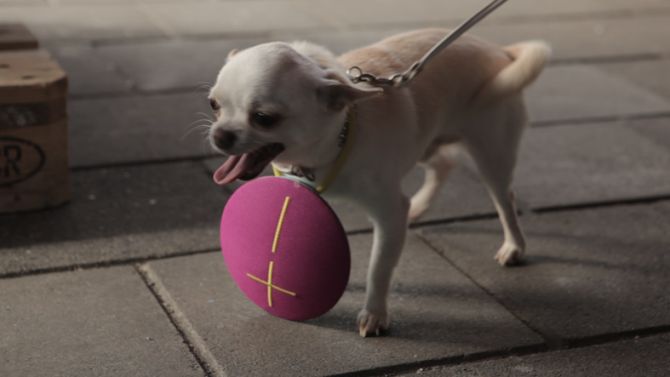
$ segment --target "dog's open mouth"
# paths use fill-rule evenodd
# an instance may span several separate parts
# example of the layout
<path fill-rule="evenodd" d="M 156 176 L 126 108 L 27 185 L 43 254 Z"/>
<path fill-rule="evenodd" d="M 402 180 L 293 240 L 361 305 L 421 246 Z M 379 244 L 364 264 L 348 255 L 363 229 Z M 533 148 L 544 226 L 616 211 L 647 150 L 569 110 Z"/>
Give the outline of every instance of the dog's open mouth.
<path fill-rule="evenodd" d="M 231 155 L 215 172 L 213 176 L 214 181 L 220 185 L 225 185 L 231 183 L 237 179 L 248 180 L 252 179 L 259 175 L 266 166 L 278 155 L 285 149 L 283 145 L 278 143 L 273 143 L 264 146 L 251 152 L 245 153 L 238 155 Z"/>

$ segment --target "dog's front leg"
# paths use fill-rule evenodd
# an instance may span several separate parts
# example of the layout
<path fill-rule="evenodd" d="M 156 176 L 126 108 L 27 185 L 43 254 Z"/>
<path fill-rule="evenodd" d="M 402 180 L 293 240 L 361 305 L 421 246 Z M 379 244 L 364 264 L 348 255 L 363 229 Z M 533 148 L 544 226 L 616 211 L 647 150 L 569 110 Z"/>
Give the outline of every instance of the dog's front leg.
<path fill-rule="evenodd" d="M 374 227 L 372 252 L 368 268 L 366 298 L 365 305 L 358 315 L 359 334 L 364 337 L 373 334 L 378 335 L 389 327 L 390 320 L 387 305 L 387 300 L 393 271 L 398 261 L 404 245 L 407 229 L 407 217 L 409 202 L 399 189 L 381 193 L 376 191 L 365 205 Z"/>

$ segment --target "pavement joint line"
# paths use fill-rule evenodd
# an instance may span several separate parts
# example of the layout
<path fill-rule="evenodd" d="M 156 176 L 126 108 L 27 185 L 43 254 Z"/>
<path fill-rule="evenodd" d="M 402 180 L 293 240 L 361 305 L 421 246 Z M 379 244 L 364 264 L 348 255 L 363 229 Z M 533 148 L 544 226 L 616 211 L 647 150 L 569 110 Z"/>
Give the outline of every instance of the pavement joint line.
<path fill-rule="evenodd" d="M 651 61 L 658 61 L 667 59 L 668 55 L 664 53 L 656 52 L 650 52 L 646 53 L 618 54 L 595 56 L 590 56 L 579 57 L 581 56 L 558 58 L 552 58 L 549 62 L 548 66 L 585 65 L 594 64 L 612 64 L 631 63 Z"/>
<path fill-rule="evenodd" d="M 481 220 L 496 219 L 498 215 L 494 212 L 489 213 L 476 214 L 441 218 L 432 220 L 419 221 L 409 224 L 408 229 L 416 229 L 439 225 L 444 225 L 454 223 L 461 223 Z M 347 231 L 345 233 L 349 236 L 359 235 L 372 233 L 373 229 L 371 226 Z"/>
<path fill-rule="evenodd" d="M 120 162 L 103 163 L 88 165 L 77 165 L 70 167 L 70 171 L 75 172 L 81 172 L 106 169 L 112 169 L 134 167 L 161 165 L 188 162 L 201 162 L 210 158 L 221 157 L 223 156 L 212 153 L 213 154 L 207 154 L 191 156 L 167 158 L 153 159 L 140 160 Z"/>
<path fill-rule="evenodd" d="M 522 356 L 540 353 L 546 350 L 545 346 L 540 344 L 532 345 L 497 350 L 478 352 L 447 357 L 393 365 L 337 374 L 327 375 L 330 377 L 345 377 L 388 376 L 392 376 L 414 371 L 421 368 L 431 368 L 464 364 L 487 360 L 501 359 L 512 356 Z"/>
<path fill-rule="evenodd" d="M 207 377 L 225 377 L 226 373 L 210 351 L 205 342 L 195 329 L 188 318 L 181 310 L 178 305 L 162 282 L 160 278 L 153 269 L 146 263 L 144 264 L 136 264 L 135 269 L 155 298 L 175 328 L 179 333 L 192 354 L 205 372 Z"/>
<path fill-rule="evenodd" d="M 272 37 L 273 31 L 262 30 L 260 31 L 236 32 L 225 32 L 197 34 L 177 34 L 173 36 L 161 35 L 151 35 L 128 38 L 124 37 L 114 37 L 98 39 L 87 40 L 93 47 L 120 46 L 156 42 L 164 42 L 177 40 L 198 42 L 199 41 L 224 40 L 226 39 L 233 40 L 268 38 Z M 281 31 L 288 33 L 298 33 L 305 32 L 307 35 L 313 29 L 288 29 Z M 74 38 L 67 38 L 60 40 L 66 43 L 77 43 L 78 39 Z"/>
<path fill-rule="evenodd" d="M 608 123 L 641 120 L 649 120 L 666 118 L 670 117 L 670 111 L 662 111 L 660 112 L 638 113 L 634 113 L 622 115 L 606 116 L 595 116 L 580 118 L 569 118 L 549 120 L 539 121 L 530 121 L 530 127 L 551 127 L 569 125 L 576 125 L 594 123 Z"/>
<path fill-rule="evenodd" d="M 553 13 L 526 15 L 521 15 L 503 16 L 499 17 L 498 22 L 491 22 L 492 25 L 500 25 L 522 23 L 527 24 L 552 22 L 577 21 L 585 20 L 592 21 L 626 19 L 643 16 L 648 17 L 665 17 L 670 13 L 670 9 L 666 7 L 646 7 L 643 9 L 627 9 L 605 10 L 577 12 Z"/>
<path fill-rule="evenodd" d="M 131 84 L 130 90 L 120 91 L 107 91 L 103 90 L 91 93 L 82 94 L 72 93 L 68 93 L 68 99 L 74 101 L 84 100 L 107 99 L 113 99 L 133 96 L 138 94 L 133 88 L 135 83 L 131 81 L 132 85 Z"/>
<path fill-rule="evenodd" d="M 391 376 L 403 374 L 422 368 L 426 372 L 432 369 L 460 365 L 465 365 L 479 362 L 500 360 L 515 356 L 519 357 L 535 355 L 549 354 L 561 351 L 582 349 L 594 346 L 612 344 L 623 341 L 643 338 L 670 333 L 670 324 L 652 327 L 598 335 L 583 338 L 567 339 L 564 347 L 550 348 L 545 345 L 532 345 L 496 351 L 488 351 L 439 359 L 436 359 L 413 363 L 401 364 L 341 374 L 331 376 Z"/>
<path fill-rule="evenodd" d="M 82 270 L 100 269 L 118 266 L 125 266 L 140 263 L 198 255 L 210 253 L 220 252 L 220 249 L 207 249 L 174 253 L 172 254 L 156 256 L 147 256 L 112 260 L 86 263 L 70 265 L 31 269 L 0 274 L 0 280 L 26 277 L 53 273 L 72 272 Z"/>
<path fill-rule="evenodd" d="M 497 213 L 493 211 L 484 213 L 450 217 L 439 219 L 420 221 L 414 222 L 409 225 L 409 229 L 415 229 L 428 227 L 436 225 L 441 225 L 455 223 L 476 221 L 494 219 L 498 217 Z"/>
<path fill-rule="evenodd" d="M 99 99 L 113 99 L 131 97 L 147 97 L 177 94 L 202 94 L 204 99 L 209 91 L 202 89 L 205 83 L 197 86 L 177 87 L 154 90 L 143 90 L 134 86 L 130 90 L 120 91 L 114 91 L 106 92 L 102 91 L 97 93 L 75 94 L 70 94 L 69 98 L 74 101 L 79 101 Z M 206 84 L 207 85 L 214 85 L 212 84 Z"/>
<path fill-rule="evenodd" d="M 416 235 L 425 245 L 455 269 L 469 280 L 483 292 L 490 297 L 516 319 L 537 335 L 542 338 L 549 349 L 555 349 L 564 346 L 564 342 L 560 336 L 538 329 L 523 318 L 505 304 L 503 300 L 499 299 L 495 294 L 481 284 L 466 271 L 459 266 L 443 253 L 431 242 L 422 235 L 421 233 L 417 232 Z"/>
<path fill-rule="evenodd" d="M 598 345 L 612 343 L 619 341 L 635 339 L 649 337 L 666 333 L 670 333 L 670 324 L 666 325 L 662 325 L 636 329 L 628 330 L 612 333 L 608 333 L 589 336 L 582 338 L 577 338 L 567 339 L 567 349 L 581 348 Z"/>
<path fill-rule="evenodd" d="M 591 202 L 573 204 L 550 206 L 531 208 L 531 214 L 549 214 L 572 211 L 577 211 L 585 209 L 595 209 L 600 208 L 621 206 L 650 204 L 670 200 L 670 194 L 658 194 L 660 195 L 655 195 L 633 198 L 628 198 L 607 200 Z"/>

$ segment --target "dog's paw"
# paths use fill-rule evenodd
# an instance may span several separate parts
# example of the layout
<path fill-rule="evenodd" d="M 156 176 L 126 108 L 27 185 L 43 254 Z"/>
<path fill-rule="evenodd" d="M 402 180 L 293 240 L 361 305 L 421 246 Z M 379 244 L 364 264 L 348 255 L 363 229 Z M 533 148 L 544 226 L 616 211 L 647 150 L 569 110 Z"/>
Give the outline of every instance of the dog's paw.
<path fill-rule="evenodd" d="M 379 314 L 372 313 L 365 309 L 359 311 L 357 323 L 358 322 L 359 335 L 362 337 L 375 336 L 379 336 L 384 334 L 388 330 L 389 326 L 389 317 L 387 313 Z"/>
<path fill-rule="evenodd" d="M 408 213 L 408 223 L 412 223 L 419 219 L 428 209 L 430 204 L 428 201 L 420 199 L 413 197 L 411 200 L 410 207 Z"/>
<path fill-rule="evenodd" d="M 524 250 L 518 246 L 510 243 L 504 243 L 500 248 L 496 254 L 494 258 L 500 265 L 505 266 L 511 266 L 520 264 L 523 262 Z"/>

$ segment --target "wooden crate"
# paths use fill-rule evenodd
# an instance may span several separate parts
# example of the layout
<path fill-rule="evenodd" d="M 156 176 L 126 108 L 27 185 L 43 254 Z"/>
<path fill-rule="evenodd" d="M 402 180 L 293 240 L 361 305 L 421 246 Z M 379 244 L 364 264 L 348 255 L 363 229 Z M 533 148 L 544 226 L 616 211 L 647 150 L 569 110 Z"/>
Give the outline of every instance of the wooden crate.
<path fill-rule="evenodd" d="M 7 24 L 0 24 L 0 51 L 7 50 L 30 49 L 36 49 L 38 46 L 38 41 L 28 29 L 21 24 L 13 23 Z"/>
<path fill-rule="evenodd" d="M 39 209 L 56 206 L 70 200 L 70 187 L 68 163 L 66 101 L 67 85 L 67 75 L 46 52 L 38 50 L 0 52 L 0 213 Z"/>

